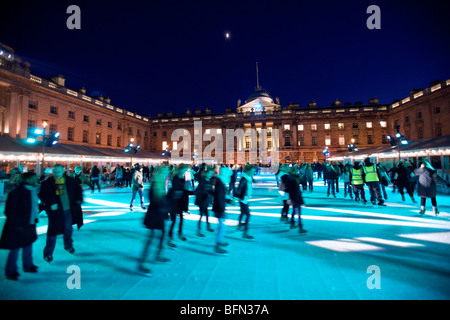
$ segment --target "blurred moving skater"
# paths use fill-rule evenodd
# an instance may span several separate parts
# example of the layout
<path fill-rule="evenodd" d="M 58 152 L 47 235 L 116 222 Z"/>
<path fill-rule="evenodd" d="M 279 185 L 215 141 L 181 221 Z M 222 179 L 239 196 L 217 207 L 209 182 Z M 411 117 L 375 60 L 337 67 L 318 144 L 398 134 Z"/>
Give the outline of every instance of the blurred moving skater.
<path fill-rule="evenodd" d="M 182 241 L 187 241 L 186 237 L 182 234 L 183 222 L 183 213 L 185 206 L 185 200 L 188 192 L 185 188 L 185 179 L 184 175 L 188 169 L 188 165 L 184 164 L 179 164 L 175 170 L 172 179 L 172 186 L 169 192 L 169 198 L 171 203 L 170 214 L 170 218 L 172 222 L 169 232 L 169 241 L 168 245 L 171 247 L 177 247 L 173 242 L 173 230 L 175 226 L 177 214 L 180 218 L 178 236 Z"/>
<path fill-rule="evenodd" d="M 212 184 L 211 179 L 214 173 L 214 169 L 207 167 L 202 171 L 200 172 L 199 183 L 197 188 L 194 193 L 196 196 L 195 203 L 199 208 L 200 217 L 198 222 L 197 231 L 197 236 L 204 237 L 205 235 L 201 233 L 201 225 L 202 217 L 205 216 L 207 225 L 206 230 L 211 232 L 215 231 L 210 227 L 208 207 L 211 203 L 213 199 L 213 188 Z"/>
<path fill-rule="evenodd" d="M 420 213 L 421 215 L 425 214 L 425 210 L 426 198 L 431 198 L 433 212 L 436 216 L 440 213 L 437 207 L 436 192 L 436 182 L 438 181 L 448 186 L 447 182 L 438 175 L 436 170 L 425 160 L 419 164 L 419 168 L 415 170 L 415 176 L 418 177 L 418 186 L 417 190 L 418 194 L 421 199 L 421 204 Z"/>
<path fill-rule="evenodd" d="M 37 240 L 36 225 L 38 218 L 38 199 L 37 194 L 38 178 L 34 173 L 28 172 L 17 177 L 17 182 L 18 186 L 8 194 L 4 212 L 6 220 L 0 241 L 0 249 L 10 249 L 6 264 L 5 273 L 7 279 L 12 280 L 18 280 L 19 275 L 17 265 L 17 261 L 20 249 L 22 249 L 22 263 L 24 272 L 36 273 L 38 268 L 32 261 L 32 243 Z"/>
<path fill-rule="evenodd" d="M 143 251 L 138 268 L 141 273 L 150 274 L 151 270 L 146 262 L 148 255 L 150 246 L 153 239 L 155 230 L 160 230 L 161 234 L 158 249 L 156 256 L 156 261 L 166 262 L 170 260 L 162 256 L 163 244 L 165 233 L 165 222 L 168 218 L 169 206 L 169 201 L 167 194 L 166 182 L 169 172 L 168 166 L 159 166 L 154 174 L 150 188 L 149 194 L 150 204 L 144 219 L 144 224 L 146 228 L 150 229 L 150 232 L 145 242 Z"/>
<path fill-rule="evenodd" d="M 134 201 L 135 201 L 136 193 L 139 193 L 140 200 L 142 209 L 145 210 L 143 190 L 144 190 L 143 179 L 143 169 L 140 165 L 136 165 L 135 168 L 136 169 L 133 174 L 132 179 L 132 196 L 130 206 L 130 211 L 133 211 Z"/>
<path fill-rule="evenodd" d="M 244 168 L 239 184 L 236 190 L 236 196 L 240 203 L 240 211 L 239 222 L 238 226 L 239 230 L 244 227 L 243 238 L 251 240 L 255 238 L 248 234 L 250 214 L 249 206 L 248 201 L 252 195 L 252 188 L 253 176 L 256 170 L 254 166 L 247 164 Z M 245 216 L 245 222 L 242 221 Z"/>
<path fill-rule="evenodd" d="M 215 216 L 218 220 L 218 225 L 216 241 L 215 250 L 216 253 L 223 254 L 228 253 L 223 247 L 228 245 L 228 243 L 224 242 L 224 223 L 226 216 L 225 209 L 226 207 L 228 191 L 226 186 L 230 183 L 232 172 L 228 167 L 224 166 L 219 169 L 219 174 L 212 178 L 213 192 L 213 205 L 212 209 L 215 214 Z"/>
<path fill-rule="evenodd" d="M 48 262 L 53 261 L 53 252 L 55 248 L 57 235 L 63 234 L 64 244 L 64 249 L 70 253 L 74 253 L 72 234 L 73 230 L 72 225 L 77 224 L 79 229 L 83 224 L 83 215 L 81 205 L 83 198 L 82 189 L 78 182 L 73 178 L 66 175 L 64 168 L 60 163 L 53 166 L 53 177 L 50 177 L 43 182 L 38 195 L 43 204 L 48 217 L 48 222 L 47 241 L 44 250 L 44 259 Z"/>

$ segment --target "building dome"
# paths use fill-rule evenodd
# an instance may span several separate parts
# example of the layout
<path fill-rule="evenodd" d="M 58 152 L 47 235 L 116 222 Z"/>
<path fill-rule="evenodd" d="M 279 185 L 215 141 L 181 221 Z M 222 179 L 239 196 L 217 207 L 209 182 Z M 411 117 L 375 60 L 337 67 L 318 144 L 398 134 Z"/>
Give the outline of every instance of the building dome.
<path fill-rule="evenodd" d="M 274 101 L 273 99 L 268 92 L 265 91 L 261 88 L 257 88 L 247 99 L 244 103 L 248 103 L 254 100 L 259 99 L 270 103 L 274 103 Z"/>

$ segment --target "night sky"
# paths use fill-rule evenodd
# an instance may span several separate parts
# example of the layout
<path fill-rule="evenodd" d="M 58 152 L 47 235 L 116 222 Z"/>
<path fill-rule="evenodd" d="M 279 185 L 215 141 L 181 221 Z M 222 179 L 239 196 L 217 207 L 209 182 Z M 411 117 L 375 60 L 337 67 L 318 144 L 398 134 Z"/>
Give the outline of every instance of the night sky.
<path fill-rule="evenodd" d="M 429 87 L 432 80 L 450 80 L 450 21 L 447 1 L 283 1 L 216 1 L 97 1 L 14 1 L 2 2 L 0 13 L 0 42 L 12 47 L 22 60 L 31 62 L 31 73 L 46 78 L 61 73 L 66 79 L 66 87 L 76 90 L 84 85 L 89 96 L 102 95 L 110 98 L 113 106 L 154 116 L 159 112 L 172 111 L 178 113 L 198 109 L 211 108 L 213 112 L 224 112 L 226 108 L 235 108 L 238 99 L 246 100 L 256 87 L 255 62 L 259 63 L 260 85 L 275 98 L 279 96 L 282 106 L 294 101 L 304 107 L 311 101 L 316 101 L 319 106 L 329 106 L 335 99 L 353 103 L 359 101 L 367 103 L 370 98 L 378 97 L 381 104 L 408 97 L 410 89 Z M 69 30 L 66 26 L 67 6 L 77 4 L 81 10 L 81 30 Z M 366 13 L 367 7 L 374 4 L 381 8 L 381 30 L 369 30 L 365 23 L 371 14 Z"/>

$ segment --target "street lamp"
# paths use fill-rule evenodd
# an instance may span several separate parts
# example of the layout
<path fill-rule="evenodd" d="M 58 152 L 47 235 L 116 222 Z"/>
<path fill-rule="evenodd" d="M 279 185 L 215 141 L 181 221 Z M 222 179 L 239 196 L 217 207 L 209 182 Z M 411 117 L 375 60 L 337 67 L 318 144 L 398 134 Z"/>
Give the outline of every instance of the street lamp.
<path fill-rule="evenodd" d="M 354 152 L 359 150 L 357 146 L 355 144 L 355 139 L 353 138 L 352 137 L 350 145 L 349 143 L 348 146 L 348 151 L 352 153 L 352 158 L 354 158 Z"/>
<path fill-rule="evenodd" d="M 325 157 L 325 162 L 327 158 L 328 157 L 330 156 L 330 151 L 329 153 L 328 147 L 325 147 L 325 149 L 323 149 L 323 153 Z"/>
<path fill-rule="evenodd" d="M 126 153 L 130 154 L 130 169 L 132 166 L 132 160 L 133 154 L 136 154 L 140 148 L 140 145 L 138 145 L 134 146 L 133 141 L 134 143 L 134 138 L 131 138 L 130 141 L 131 141 L 128 145 L 123 151 Z"/>
<path fill-rule="evenodd" d="M 400 126 L 398 125 L 395 126 L 396 132 L 394 136 L 392 136 L 388 135 L 387 138 L 392 146 L 397 146 L 398 154 L 398 160 L 399 162 L 401 157 L 400 150 L 400 146 L 403 145 L 407 145 L 408 143 L 408 141 L 404 135 L 400 133 Z"/>
<path fill-rule="evenodd" d="M 42 144 L 42 169 L 39 171 L 43 172 L 45 160 L 44 159 L 46 146 L 51 147 L 57 144 L 58 140 L 59 140 L 60 134 L 59 132 L 55 132 L 47 135 L 46 132 L 46 128 L 48 125 L 48 120 L 43 120 L 42 124 L 43 128 L 43 129 L 39 128 L 35 128 L 30 132 L 26 142 L 30 144 L 33 144 L 37 142 L 39 137 L 41 138 Z M 40 172 L 37 173 L 40 174 Z"/>

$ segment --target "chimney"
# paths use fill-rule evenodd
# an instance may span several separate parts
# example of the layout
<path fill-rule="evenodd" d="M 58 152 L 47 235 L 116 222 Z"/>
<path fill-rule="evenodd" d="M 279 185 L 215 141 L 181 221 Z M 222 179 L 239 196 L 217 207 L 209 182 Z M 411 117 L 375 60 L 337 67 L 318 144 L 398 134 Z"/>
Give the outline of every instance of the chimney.
<path fill-rule="evenodd" d="M 85 94 L 86 94 L 86 89 L 83 87 L 78 90 L 80 92 L 78 93 Z"/>
<path fill-rule="evenodd" d="M 375 98 L 369 99 L 369 105 L 378 105 L 379 103 L 379 101 L 377 97 L 373 97 Z"/>
<path fill-rule="evenodd" d="M 308 103 L 308 108 L 315 108 L 317 105 L 315 101 L 311 102 Z"/>
<path fill-rule="evenodd" d="M 61 75 L 57 75 L 59 76 L 52 77 L 50 80 L 60 86 L 64 87 L 65 85 L 65 78 Z"/>
<path fill-rule="evenodd" d="M 341 101 L 337 99 L 332 103 L 332 106 L 337 106 L 337 107 L 341 105 Z"/>

